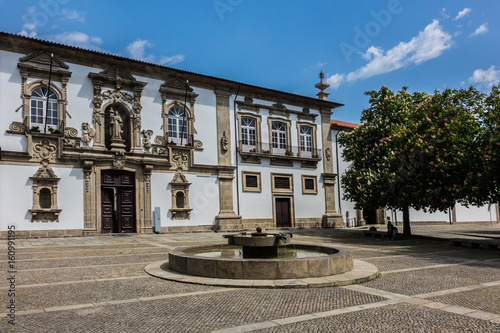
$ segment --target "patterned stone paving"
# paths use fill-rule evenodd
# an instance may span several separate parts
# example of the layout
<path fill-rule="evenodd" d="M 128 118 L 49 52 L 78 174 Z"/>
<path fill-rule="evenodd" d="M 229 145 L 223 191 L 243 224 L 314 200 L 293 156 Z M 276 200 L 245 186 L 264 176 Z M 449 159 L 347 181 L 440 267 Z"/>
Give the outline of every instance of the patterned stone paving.
<path fill-rule="evenodd" d="M 352 250 L 354 257 L 377 265 L 382 273 L 380 278 L 364 284 L 337 288 L 285 289 L 241 289 L 204 286 L 167 281 L 151 277 L 143 271 L 146 264 L 166 258 L 169 247 L 221 242 L 221 234 L 213 233 L 147 235 L 135 235 L 128 237 L 82 237 L 18 240 L 16 255 L 18 271 L 16 275 L 16 327 L 7 324 L 6 311 L 8 285 L 0 282 L 0 332 L 146 332 L 236 332 L 245 331 L 268 332 L 500 332 L 500 262 L 499 251 L 451 247 L 447 242 L 428 239 L 416 239 L 393 242 L 362 237 L 360 232 L 318 229 L 297 231 L 294 240 L 303 242 L 332 243 Z M 1 257 L 0 266 L 4 267 L 8 262 Z M 5 240 L 0 240 L 0 247 L 5 247 Z"/>
<path fill-rule="evenodd" d="M 180 297 L 164 300 L 157 300 L 145 302 L 139 306 L 135 303 L 98 307 L 94 309 L 83 309 L 65 312 L 63 317 L 58 313 L 33 315 L 23 319 L 19 326 L 27 330 L 42 319 L 46 324 L 41 332 L 67 331 L 80 332 L 100 332 L 104 331 L 121 332 L 158 332 L 162 331 L 175 332 L 205 332 L 216 328 L 236 326 L 247 323 L 298 315 L 381 301 L 385 298 L 345 290 L 340 288 L 326 288 L 328 289 L 296 290 L 281 290 L 249 289 Z M 148 323 L 148 330 L 144 330 L 143 323 Z"/>
<path fill-rule="evenodd" d="M 18 285 L 61 282 L 67 281 L 84 280 L 96 279 L 115 278 L 125 276 L 131 276 L 148 275 L 144 271 L 145 263 L 135 263 L 131 264 L 128 264 L 90 267 L 81 268 L 77 267 L 41 270 L 23 271 L 18 272 L 16 276 Z"/>
<path fill-rule="evenodd" d="M 464 307 L 500 315 L 500 286 L 494 286 L 496 287 L 483 288 L 476 290 L 460 292 L 436 297 L 428 298 L 428 300 L 445 303 L 447 304 Z"/>
<path fill-rule="evenodd" d="M 424 333 L 433 332 L 447 333 L 470 332 L 500 332 L 500 324 L 492 323 L 482 320 L 466 317 L 460 315 L 447 313 L 432 309 L 428 309 L 408 304 L 398 304 L 379 308 L 366 310 L 355 313 L 342 314 L 325 318 L 285 325 L 278 327 L 269 329 L 254 331 L 262 333 L 295 332 L 299 333 L 316 332 L 333 332 L 345 333 L 349 332 L 364 333 L 372 332 L 377 333 L 381 332 L 393 333 L 420 332 Z"/>
<path fill-rule="evenodd" d="M 394 293 L 402 294 L 411 296 L 421 294 L 467 286 L 487 282 L 500 281 L 500 267 L 496 267 L 489 264 L 477 265 L 479 264 L 470 264 L 468 265 L 457 265 L 442 267 L 422 269 L 418 269 L 404 272 L 387 274 L 382 273 L 381 278 L 365 283 L 367 287 L 379 289 Z"/>

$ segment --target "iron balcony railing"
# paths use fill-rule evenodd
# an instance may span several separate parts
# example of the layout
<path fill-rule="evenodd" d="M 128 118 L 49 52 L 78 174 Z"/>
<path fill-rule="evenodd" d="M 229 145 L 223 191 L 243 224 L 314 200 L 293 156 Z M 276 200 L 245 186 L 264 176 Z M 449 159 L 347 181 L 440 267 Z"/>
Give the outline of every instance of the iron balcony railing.
<path fill-rule="evenodd" d="M 321 159 L 321 149 L 293 146 L 278 146 L 267 143 L 258 142 L 255 144 L 248 144 L 248 141 L 244 141 L 240 140 L 238 150 L 241 153 L 250 154 L 254 154 L 262 156 L 266 156 L 267 155 L 275 157 L 277 156 L 284 157 L 289 157 L 307 159 Z"/>

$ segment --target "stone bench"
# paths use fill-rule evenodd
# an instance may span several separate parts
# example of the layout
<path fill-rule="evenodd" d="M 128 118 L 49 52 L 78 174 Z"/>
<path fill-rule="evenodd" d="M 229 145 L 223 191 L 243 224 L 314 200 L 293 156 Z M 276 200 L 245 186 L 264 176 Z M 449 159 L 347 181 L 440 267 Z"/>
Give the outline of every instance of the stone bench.
<path fill-rule="evenodd" d="M 387 231 L 367 230 L 363 230 L 363 233 L 365 237 L 368 237 L 385 239 L 386 235 L 387 235 Z M 402 235 L 398 233 L 398 230 L 395 226 L 394 228 L 391 239 L 392 240 L 402 239 Z"/>
<path fill-rule="evenodd" d="M 450 244 L 456 246 L 464 246 L 470 248 L 478 248 L 490 250 L 496 250 L 500 249 L 500 241 L 484 239 L 477 239 L 457 238 L 454 238 L 450 239 Z"/>

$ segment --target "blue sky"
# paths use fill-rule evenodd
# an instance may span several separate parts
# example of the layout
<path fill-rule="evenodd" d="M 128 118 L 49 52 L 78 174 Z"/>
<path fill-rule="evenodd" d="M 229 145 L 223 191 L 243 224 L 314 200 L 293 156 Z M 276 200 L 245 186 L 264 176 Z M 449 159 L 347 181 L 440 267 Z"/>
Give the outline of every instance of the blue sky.
<path fill-rule="evenodd" d="M 383 84 L 396 91 L 406 84 L 411 91 L 417 90 L 430 92 L 439 89 L 467 87 L 472 84 L 485 92 L 500 81 L 500 0 L 469 1 L 387 0 L 382 1 L 272 0 L 226 0 L 138 1 L 50 0 L 23 1 L 0 0 L 0 30 L 25 35 L 152 62 L 186 70 L 304 95 L 315 97 L 319 71 L 323 70 L 331 86 L 328 90 L 331 100 L 345 104 L 342 108 L 336 109 L 333 118 L 358 123 L 362 109 L 368 106 L 368 99 L 364 94 L 365 90 L 379 89 Z"/>

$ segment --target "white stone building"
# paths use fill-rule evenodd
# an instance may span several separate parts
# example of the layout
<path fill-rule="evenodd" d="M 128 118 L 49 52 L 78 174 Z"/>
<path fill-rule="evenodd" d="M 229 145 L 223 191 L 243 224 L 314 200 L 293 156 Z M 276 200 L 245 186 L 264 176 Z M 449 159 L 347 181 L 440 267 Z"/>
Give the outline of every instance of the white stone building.
<path fill-rule="evenodd" d="M 0 33 L 0 181 L 0 216 L 2 237 L 10 225 L 14 225 L 18 236 L 88 235 L 106 233 L 153 233 L 156 219 L 160 222 L 162 232 L 248 229 L 257 227 L 272 228 L 329 226 L 342 227 L 343 223 L 335 204 L 335 179 L 330 121 L 332 110 L 342 105 L 327 100 L 326 83 L 318 83 L 319 98 L 312 98 L 162 66 L 126 58 L 11 34 Z"/>

